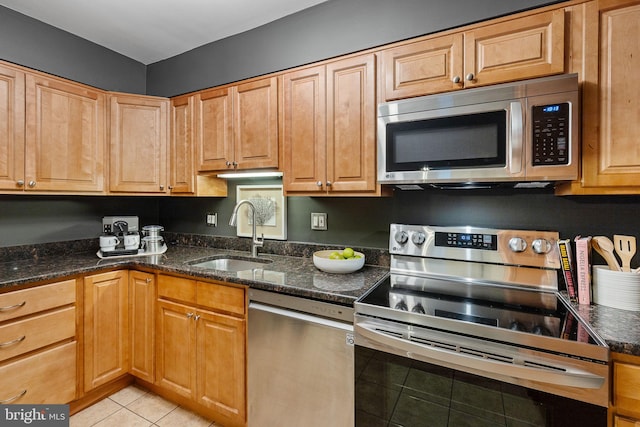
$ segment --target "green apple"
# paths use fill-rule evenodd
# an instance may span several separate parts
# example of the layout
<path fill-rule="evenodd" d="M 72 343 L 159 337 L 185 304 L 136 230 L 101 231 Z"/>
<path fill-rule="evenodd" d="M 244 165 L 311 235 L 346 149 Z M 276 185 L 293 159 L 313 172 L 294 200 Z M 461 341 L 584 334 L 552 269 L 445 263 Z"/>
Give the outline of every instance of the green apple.
<path fill-rule="evenodd" d="M 342 256 L 346 259 L 354 257 L 355 253 L 353 249 L 349 247 L 346 247 L 342 252 Z"/>

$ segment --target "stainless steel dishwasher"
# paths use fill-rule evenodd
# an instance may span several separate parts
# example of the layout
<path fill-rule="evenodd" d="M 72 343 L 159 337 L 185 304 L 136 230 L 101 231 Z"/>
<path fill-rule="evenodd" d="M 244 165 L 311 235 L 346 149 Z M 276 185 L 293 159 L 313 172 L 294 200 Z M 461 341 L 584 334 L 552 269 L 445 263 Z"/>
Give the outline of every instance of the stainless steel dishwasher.
<path fill-rule="evenodd" d="M 249 290 L 248 343 L 248 426 L 253 427 L 312 427 L 317 426 L 352 427 L 354 423 L 354 359 L 353 336 L 353 308 L 291 296 L 257 290 Z"/>

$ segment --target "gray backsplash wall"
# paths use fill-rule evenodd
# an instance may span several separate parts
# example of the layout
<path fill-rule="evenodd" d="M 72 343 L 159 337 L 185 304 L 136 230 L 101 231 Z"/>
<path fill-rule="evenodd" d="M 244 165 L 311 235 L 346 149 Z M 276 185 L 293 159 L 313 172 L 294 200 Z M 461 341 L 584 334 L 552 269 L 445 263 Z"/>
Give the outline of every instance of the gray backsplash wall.
<path fill-rule="evenodd" d="M 144 93 L 146 83 L 150 94 L 173 95 L 282 69 L 401 39 L 552 2 L 528 0 L 500 1 L 489 0 L 452 2 L 443 0 L 331 0 L 326 3 L 254 30 L 194 50 L 162 62 L 147 67 L 130 59 L 0 6 L 0 59 L 6 60 L 109 90 Z M 558 229 L 565 238 L 580 234 L 603 234 L 624 233 L 640 236 L 640 196 L 618 197 L 557 197 L 547 190 L 526 191 L 494 190 L 490 191 L 436 191 L 402 192 L 388 198 L 334 198 L 288 197 L 288 240 L 386 248 L 389 222 L 423 223 L 444 225 L 463 224 L 504 227 Z M 235 183 L 230 183 L 228 198 L 203 198 L 0 195 L 0 247 L 95 237 L 100 233 L 101 216 L 119 214 L 140 216 L 141 224 L 158 223 L 175 232 L 234 236 L 235 229 L 227 225 L 235 200 Z M 327 212 L 329 229 L 325 231 L 310 231 L 310 212 Z M 219 227 L 213 228 L 205 226 L 206 212 L 218 212 Z"/>

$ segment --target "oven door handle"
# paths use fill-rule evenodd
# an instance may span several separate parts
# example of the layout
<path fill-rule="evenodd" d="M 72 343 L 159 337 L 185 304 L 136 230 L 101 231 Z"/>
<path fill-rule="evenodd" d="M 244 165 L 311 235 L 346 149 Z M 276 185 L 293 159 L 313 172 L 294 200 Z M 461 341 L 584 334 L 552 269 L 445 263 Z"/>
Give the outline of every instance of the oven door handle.
<path fill-rule="evenodd" d="M 405 355 L 410 358 L 468 372 L 495 378 L 510 378 L 554 385 L 587 389 L 600 389 L 605 383 L 604 377 L 568 365 L 560 366 L 556 361 L 550 360 L 548 364 L 531 362 L 529 366 L 522 364 L 516 364 L 488 358 L 478 355 L 482 352 L 474 354 L 467 349 L 465 353 L 459 351 L 463 345 L 456 343 L 446 346 L 455 350 L 422 344 L 402 338 L 390 335 L 380 331 L 373 322 L 357 321 L 354 327 L 356 344 L 367 346 L 380 350 Z M 487 354 L 486 349 L 482 353 Z M 381 327 L 385 330 L 390 328 Z"/>

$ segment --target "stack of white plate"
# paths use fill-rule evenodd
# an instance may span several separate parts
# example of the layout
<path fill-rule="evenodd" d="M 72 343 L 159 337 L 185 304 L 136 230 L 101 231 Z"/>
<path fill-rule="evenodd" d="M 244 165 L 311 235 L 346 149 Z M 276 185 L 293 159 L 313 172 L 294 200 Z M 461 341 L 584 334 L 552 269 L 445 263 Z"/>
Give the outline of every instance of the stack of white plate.
<path fill-rule="evenodd" d="M 640 273 L 624 272 L 610 270 L 607 266 L 593 265 L 593 297 L 594 303 L 616 308 L 633 311 L 640 311 Z"/>

